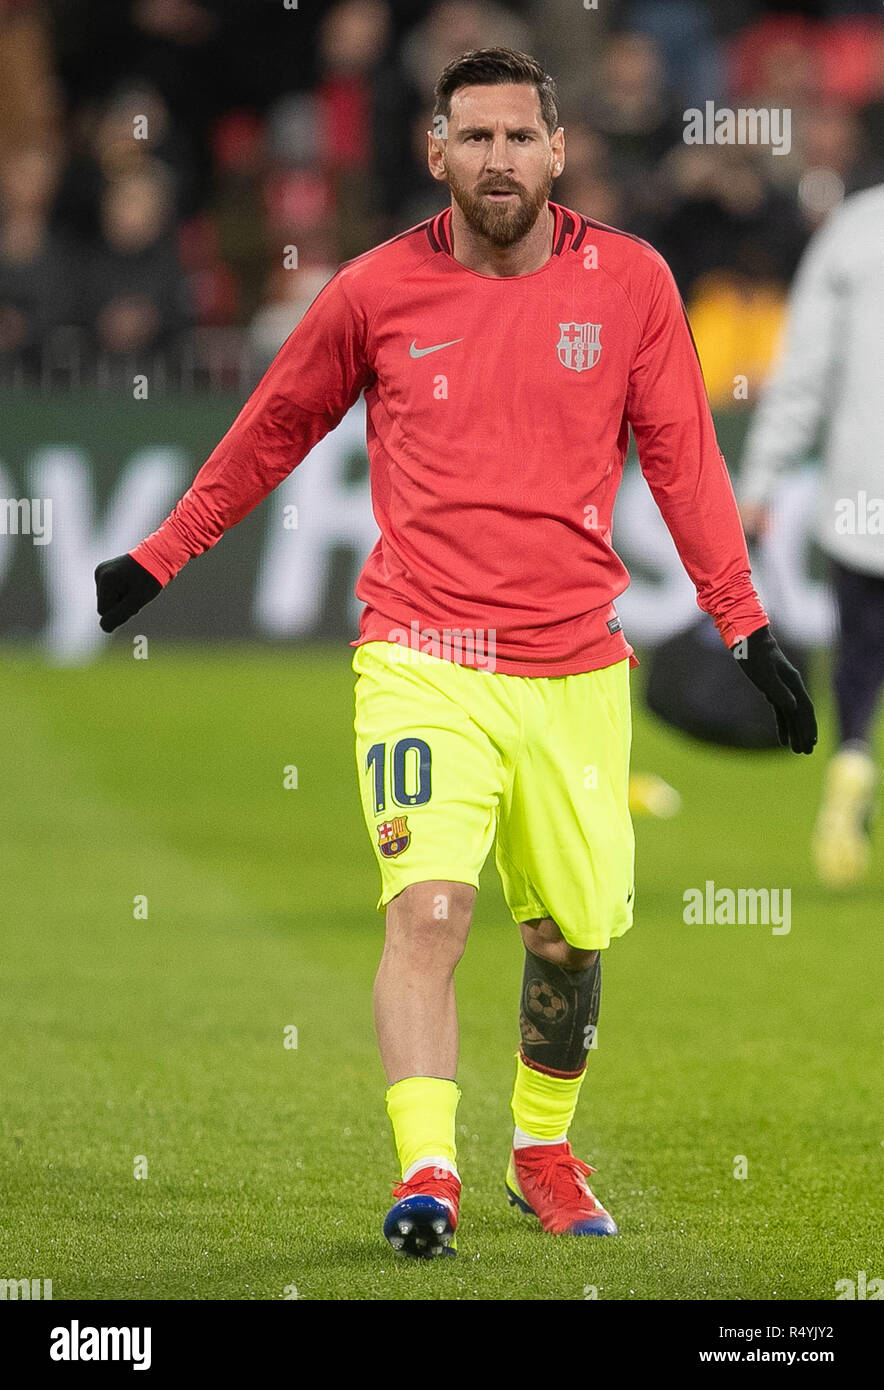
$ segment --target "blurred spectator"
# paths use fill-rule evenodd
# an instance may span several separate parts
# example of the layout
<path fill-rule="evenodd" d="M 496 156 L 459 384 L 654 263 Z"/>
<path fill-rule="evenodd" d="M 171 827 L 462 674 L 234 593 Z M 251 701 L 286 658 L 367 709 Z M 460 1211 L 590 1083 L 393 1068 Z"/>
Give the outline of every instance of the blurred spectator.
<path fill-rule="evenodd" d="M 788 112 L 791 132 L 790 149 L 774 158 L 766 151 L 758 151 L 758 159 L 764 161 L 766 178 L 794 198 L 803 169 L 802 156 L 807 120 L 819 95 L 822 67 L 817 41 L 817 27 L 801 14 L 769 16 L 735 36 L 729 47 L 729 87 L 732 93 L 731 105 L 759 109 L 774 109 Z"/>
<path fill-rule="evenodd" d="M 677 142 L 682 140 L 684 129 L 682 104 L 667 86 L 664 63 L 657 43 L 649 35 L 625 33 L 615 35 L 605 47 L 588 91 L 582 115 L 605 140 L 614 176 L 628 183 L 643 179 L 649 169 Z"/>
<path fill-rule="evenodd" d="M 375 74 L 387 48 L 391 18 L 386 0 L 342 0 L 325 17 L 319 35 L 320 74 L 316 92 L 319 136 L 319 162 L 330 181 L 336 220 L 336 239 L 343 259 L 357 254 L 377 239 L 379 206 L 372 170 L 375 135 L 374 110 Z"/>
<path fill-rule="evenodd" d="M 433 97 L 422 96 L 414 79 L 403 64 L 400 53 L 390 55 L 377 77 L 373 106 L 374 142 L 372 168 L 380 221 L 378 231 L 379 239 L 393 235 L 419 220 L 425 213 L 412 209 L 425 207 L 430 184 L 435 185 L 427 169 L 427 130 L 432 128 Z"/>
<path fill-rule="evenodd" d="M 34 146 L 7 153 L 0 161 L 0 358 L 6 364 L 17 359 L 21 373 L 28 381 L 39 375 L 42 350 L 55 329 L 74 320 L 77 277 L 75 251 L 50 229 L 49 217 L 57 174 L 56 157 L 46 149 Z"/>
<path fill-rule="evenodd" d="M 737 273 L 748 279 L 777 283 L 784 289 L 789 283 L 806 240 L 806 232 L 791 199 L 765 183 L 749 152 L 742 146 L 681 146 L 670 152 L 659 171 L 658 187 L 663 208 L 641 231 L 669 261 L 683 298 L 689 298 L 697 280 L 710 272 L 724 270 Z"/>
<path fill-rule="evenodd" d="M 196 323 L 201 326 L 219 326 L 233 324 L 238 317 L 239 303 L 239 286 L 234 274 L 221 258 L 217 228 L 207 216 L 192 219 L 181 227 L 178 239 L 179 256 L 186 274 L 189 294 Z"/>
<path fill-rule="evenodd" d="M 630 220 L 627 192 L 623 184 L 615 180 L 612 174 L 608 146 L 599 134 L 583 122 L 569 122 L 566 129 L 566 155 L 564 172 L 555 182 L 551 196 L 556 201 L 598 221 L 614 226 L 625 226 Z"/>
<path fill-rule="evenodd" d="M 170 231 L 172 204 L 170 180 L 161 166 L 153 165 L 119 178 L 107 187 L 101 204 L 102 244 L 93 255 L 84 288 L 84 307 L 97 350 L 113 362 L 148 361 L 148 355 L 160 350 L 172 354 L 180 345 L 181 333 L 191 322 L 191 311 L 183 272 Z"/>
<path fill-rule="evenodd" d="M 811 231 L 830 215 L 847 194 L 870 186 L 879 174 L 881 165 L 870 158 L 864 130 L 858 114 L 842 102 L 830 100 L 816 106 L 806 114 L 802 136 L 801 162 L 802 171 L 797 190 L 799 208 Z"/>
<path fill-rule="evenodd" d="M 611 179 L 590 173 L 574 174 L 566 179 L 567 167 L 565 173 L 553 189 L 552 199 L 608 226 L 621 227 L 628 221 L 625 195 L 622 186 Z"/>
<path fill-rule="evenodd" d="M 494 0 L 437 0 L 425 19 L 417 24 L 406 36 L 400 49 L 403 65 L 423 102 L 430 101 L 440 72 L 450 60 L 469 50 L 492 46 L 503 46 L 522 51 L 530 50 L 532 37 L 526 23 Z"/>
<path fill-rule="evenodd" d="M 777 14 L 768 16 L 739 32 L 728 45 L 728 62 L 727 87 L 737 100 L 753 104 L 789 106 L 793 111 L 803 110 L 811 103 L 819 89 L 822 68 L 816 41 L 817 30 L 812 20 L 800 14 Z"/>
<path fill-rule="evenodd" d="M 0 152 L 27 144 L 43 147 L 55 132 L 59 117 L 59 101 L 53 69 L 52 45 L 45 7 L 36 0 L 0 0 Z"/>
<path fill-rule="evenodd" d="M 722 47 L 715 32 L 716 13 L 700 0 L 637 0 L 629 6 L 628 19 L 629 28 L 652 39 L 656 44 L 665 67 L 666 84 L 684 107 L 699 106 L 707 99 L 714 99 L 724 89 L 724 57 Z"/>
<path fill-rule="evenodd" d="M 133 20 L 143 33 L 189 49 L 203 43 L 214 31 L 215 21 L 209 10 L 195 0 L 136 0 L 133 9 Z"/>
<path fill-rule="evenodd" d="M 237 297 L 238 319 L 245 323 L 259 302 L 268 262 L 274 248 L 267 224 L 264 188 L 266 165 L 264 146 L 264 121 L 254 113 L 237 111 L 220 118 L 213 133 L 212 149 L 214 170 L 214 185 L 210 201 L 210 215 L 221 261 L 233 275 L 238 287 Z"/>
<path fill-rule="evenodd" d="M 880 7 L 877 18 L 854 16 L 830 20 L 823 28 L 819 37 L 821 70 L 820 79 L 822 96 L 855 105 L 863 104 L 873 95 L 877 80 L 877 60 L 881 36 Z"/>
<path fill-rule="evenodd" d="M 104 107 L 84 110 L 76 126 L 69 162 L 58 195 L 56 218 L 72 235 L 93 242 L 100 234 L 100 204 L 106 185 L 152 161 L 161 161 L 169 175 L 175 217 L 186 215 L 196 198 L 193 172 L 194 148 L 186 133 L 174 125 L 168 108 L 156 89 L 146 84 L 127 83 L 114 90 Z"/>
<path fill-rule="evenodd" d="M 398 180 L 398 198 L 397 225 L 390 225 L 389 232 L 393 234 L 436 214 L 446 205 L 445 190 L 430 174 L 427 163 L 427 132 L 433 129 L 433 112 L 431 104 L 422 108 L 412 120 L 410 133 L 411 137 L 410 159 L 400 163 L 403 173 Z"/>
<path fill-rule="evenodd" d="M 617 22 L 620 5 L 599 0 L 595 9 L 587 9 L 580 0 L 528 0 L 526 16 L 530 22 L 532 34 L 527 47 L 555 77 L 559 98 L 560 113 L 566 126 L 582 112 L 587 98 L 590 71 L 607 39 L 611 26 Z"/>
<path fill-rule="evenodd" d="M 267 288 L 265 302 L 249 324 L 249 339 L 257 372 L 263 372 L 320 291 L 334 273 L 335 266 L 326 265 L 294 270 L 276 269 L 271 275 Z"/>

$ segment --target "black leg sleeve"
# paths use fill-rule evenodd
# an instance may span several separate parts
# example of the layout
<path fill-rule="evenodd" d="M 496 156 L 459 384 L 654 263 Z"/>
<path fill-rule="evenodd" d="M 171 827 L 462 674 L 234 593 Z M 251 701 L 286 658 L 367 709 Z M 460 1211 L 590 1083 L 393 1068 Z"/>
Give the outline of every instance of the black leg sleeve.
<path fill-rule="evenodd" d="M 578 971 L 567 970 L 535 955 L 526 949 L 520 1012 L 521 1051 L 525 1059 L 549 1070 L 574 1075 L 583 1070 L 595 1033 L 599 1014 L 601 981 L 601 951 L 597 952 L 592 963 Z"/>

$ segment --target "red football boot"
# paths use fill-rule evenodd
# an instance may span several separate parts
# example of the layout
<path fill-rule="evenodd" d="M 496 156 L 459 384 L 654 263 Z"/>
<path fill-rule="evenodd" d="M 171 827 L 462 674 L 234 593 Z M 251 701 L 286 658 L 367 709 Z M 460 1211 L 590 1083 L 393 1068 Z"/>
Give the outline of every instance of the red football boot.
<path fill-rule="evenodd" d="M 523 1212 L 536 1215 L 545 1231 L 555 1234 L 608 1236 L 619 1234 L 611 1215 L 594 1198 L 585 1177 L 596 1170 L 575 1157 L 567 1140 L 555 1145 L 539 1145 L 512 1150 L 506 1180 L 506 1189 L 510 1204 L 518 1206 Z"/>

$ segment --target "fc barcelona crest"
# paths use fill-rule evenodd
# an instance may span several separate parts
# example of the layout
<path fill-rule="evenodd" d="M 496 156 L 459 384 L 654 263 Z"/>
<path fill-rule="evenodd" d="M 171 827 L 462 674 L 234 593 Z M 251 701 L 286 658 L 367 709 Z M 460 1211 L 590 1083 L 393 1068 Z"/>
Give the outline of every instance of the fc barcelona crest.
<path fill-rule="evenodd" d="M 566 368 L 580 372 L 592 368 L 598 361 L 602 348 L 599 336 L 602 324 L 569 322 L 559 324 L 560 336 L 557 346 L 558 358 Z"/>
<path fill-rule="evenodd" d="M 407 849 L 411 840 L 411 834 L 407 826 L 407 818 L 403 816 L 394 818 L 378 825 L 378 845 L 381 853 L 384 857 L 391 858 L 396 857 Z"/>

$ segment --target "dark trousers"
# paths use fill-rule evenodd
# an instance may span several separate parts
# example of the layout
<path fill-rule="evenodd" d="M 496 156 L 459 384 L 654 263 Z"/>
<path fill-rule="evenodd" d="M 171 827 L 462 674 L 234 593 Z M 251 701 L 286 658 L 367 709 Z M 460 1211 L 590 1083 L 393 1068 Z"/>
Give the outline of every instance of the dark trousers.
<path fill-rule="evenodd" d="M 866 574 L 831 560 L 831 570 L 839 620 L 839 633 L 835 656 L 834 684 L 841 741 L 868 742 L 879 697 L 884 681 L 884 577 Z"/>

